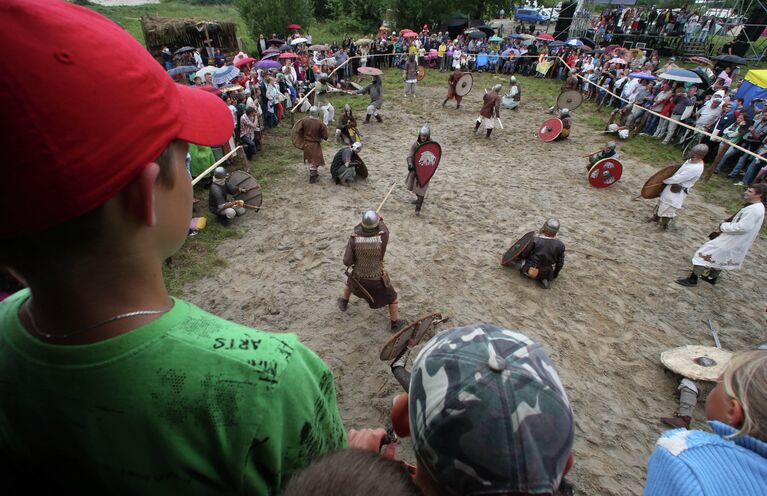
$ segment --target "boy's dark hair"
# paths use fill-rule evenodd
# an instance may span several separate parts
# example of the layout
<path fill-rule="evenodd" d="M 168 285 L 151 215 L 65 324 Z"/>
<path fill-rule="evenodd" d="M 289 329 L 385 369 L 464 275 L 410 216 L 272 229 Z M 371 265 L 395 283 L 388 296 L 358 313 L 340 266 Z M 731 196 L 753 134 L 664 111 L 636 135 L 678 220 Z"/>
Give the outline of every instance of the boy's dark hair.
<path fill-rule="evenodd" d="M 401 462 L 387 459 L 372 451 L 350 448 L 319 458 L 292 478 L 283 492 L 281 496 L 302 496 L 310 494 L 314 496 L 388 496 L 392 495 L 405 496 L 415 496 L 421 494 Z"/>
<path fill-rule="evenodd" d="M 761 196 L 763 204 L 767 199 L 767 184 L 763 183 L 758 183 L 750 186 L 750 188 L 754 190 L 755 192 Z"/>

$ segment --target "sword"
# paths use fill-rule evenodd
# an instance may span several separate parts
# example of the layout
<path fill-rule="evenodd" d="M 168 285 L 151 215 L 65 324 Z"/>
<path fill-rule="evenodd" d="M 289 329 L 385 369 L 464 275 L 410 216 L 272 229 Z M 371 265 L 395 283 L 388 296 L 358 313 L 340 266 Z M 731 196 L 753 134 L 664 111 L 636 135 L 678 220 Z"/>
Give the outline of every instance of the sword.
<path fill-rule="evenodd" d="M 497 117 L 500 128 L 503 130 L 504 128 L 501 120 L 500 117 Z"/>
<path fill-rule="evenodd" d="M 711 319 L 708 319 L 708 324 L 709 326 L 714 339 L 715 344 L 718 349 L 721 349 L 721 344 L 716 330 L 714 327 Z"/>

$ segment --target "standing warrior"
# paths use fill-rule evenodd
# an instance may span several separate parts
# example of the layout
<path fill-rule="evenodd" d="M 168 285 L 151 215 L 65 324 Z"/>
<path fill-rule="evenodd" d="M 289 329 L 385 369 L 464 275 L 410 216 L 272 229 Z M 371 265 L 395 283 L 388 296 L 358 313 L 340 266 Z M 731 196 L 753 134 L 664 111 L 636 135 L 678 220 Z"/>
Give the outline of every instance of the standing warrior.
<path fill-rule="evenodd" d="M 337 90 L 329 84 L 327 75 L 323 73 L 320 77 L 319 81 L 314 83 L 315 89 L 315 106 L 319 108 L 319 110 L 323 112 L 323 123 L 326 127 L 334 118 L 335 114 L 335 110 L 330 101 L 329 97 L 329 93 Z"/>
<path fill-rule="evenodd" d="M 417 81 L 418 71 L 418 64 L 415 54 L 409 54 L 404 70 L 405 86 L 405 97 L 410 96 L 414 98 Z"/>
<path fill-rule="evenodd" d="M 684 286 L 696 286 L 699 277 L 704 281 L 714 285 L 722 270 L 739 270 L 746 255 L 760 231 L 765 215 L 765 209 L 764 202 L 767 197 L 767 184 L 761 183 L 748 188 L 744 194 L 744 198 L 748 204 L 732 217 L 720 225 L 716 232 L 710 235 L 711 241 L 707 242 L 697 250 L 692 260 L 693 270 L 687 278 L 675 281 Z"/>
<path fill-rule="evenodd" d="M 557 278 L 564 265 L 565 251 L 565 244 L 556 238 L 561 224 L 555 217 L 546 221 L 535 238 L 527 256 L 521 260 L 520 272 L 525 276 L 539 281 L 543 288 L 548 289 L 552 280 Z"/>
<path fill-rule="evenodd" d="M 357 130 L 357 124 L 351 107 L 349 104 L 345 104 L 343 113 L 340 117 L 337 125 L 336 134 L 340 141 L 347 145 L 350 145 L 357 141 L 360 141 L 360 136 Z"/>
<path fill-rule="evenodd" d="M 347 282 L 344 288 L 343 297 L 338 299 L 338 305 L 341 312 L 346 312 L 351 294 L 366 300 L 370 307 L 376 309 L 388 305 L 390 317 L 391 330 L 396 331 L 403 327 L 406 321 L 398 319 L 398 304 L 397 293 L 390 280 L 388 274 L 384 268 L 384 258 L 388 244 L 389 232 L 381 217 L 374 210 L 368 210 L 363 214 L 361 223 L 356 226 L 346 245 L 343 261 L 344 265 L 352 268 L 351 272 L 347 271 Z"/>
<path fill-rule="evenodd" d="M 327 128 L 323 122 L 319 120 L 319 109 L 315 106 L 311 106 L 309 113 L 309 117 L 302 120 L 303 124 L 301 130 L 304 140 L 303 150 L 304 152 L 304 162 L 309 164 L 309 183 L 315 183 L 319 180 L 318 167 L 325 165 L 324 157 L 322 152 L 321 141 L 328 139 L 328 132 Z"/>
<path fill-rule="evenodd" d="M 519 87 L 515 76 L 511 76 L 510 81 L 510 90 L 508 94 L 502 97 L 502 107 L 510 109 L 518 109 L 521 99 L 521 91 Z"/>
<path fill-rule="evenodd" d="M 450 75 L 448 81 L 449 84 L 447 96 L 442 105 L 444 107 L 449 100 L 455 99 L 457 103 L 456 109 L 459 109 L 463 97 L 456 94 L 456 87 L 459 80 L 464 74 L 460 69 L 455 69 Z"/>
<path fill-rule="evenodd" d="M 494 120 L 496 117 L 500 118 L 500 106 L 501 100 L 500 93 L 502 89 L 502 84 L 496 84 L 493 88 L 493 90 L 486 93 L 483 98 L 483 105 L 480 114 L 475 123 L 474 133 L 476 133 L 482 123 L 486 130 L 486 138 L 489 139 L 494 126 Z"/>
<path fill-rule="evenodd" d="M 681 209 L 686 198 L 689 190 L 695 184 L 702 174 L 704 170 L 704 158 L 708 152 L 708 145 L 700 144 L 693 147 L 691 151 L 691 157 L 677 171 L 674 175 L 662 181 L 668 185 L 661 193 L 654 215 L 647 222 L 660 222 L 662 229 L 668 229 L 670 220 L 676 216 L 677 210 Z"/>
<path fill-rule="evenodd" d="M 335 155 L 332 161 L 330 171 L 334 180 L 337 185 L 350 186 L 350 183 L 355 181 L 357 173 L 357 168 L 354 162 L 359 162 L 358 154 L 362 148 L 362 143 L 358 141 L 339 150 Z"/>
<path fill-rule="evenodd" d="M 377 75 L 373 77 L 373 82 L 364 88 L 357 91 L 357 94 L 369 94 L 372 103 L 367 108 L 367 113 L 365 123 L 369 123 L 372 115 L 376 118 L 377 122 L 383 122 L 383 120 L 379 113 L 379 111 L 383 104 L 382 93 L 382 81 L 380 76 Z"/>
<path fill-rule="evenodd" d="M 422 186 L 419 181 L 416 172 L 415 154 L 421 144 L 430 141 L 430 129 L 428 124 L 424 124 L 420 130 L 417 141 L 412 144 L 407 159 L 408 174 L 405 183 L 407 189 L 416 195 L 416 199 L 411 202 L 415 205 L 415 212 L 416 216 L 420 216 L 421 211 L 425 195 L 428 189 L 428 183 Z"/>

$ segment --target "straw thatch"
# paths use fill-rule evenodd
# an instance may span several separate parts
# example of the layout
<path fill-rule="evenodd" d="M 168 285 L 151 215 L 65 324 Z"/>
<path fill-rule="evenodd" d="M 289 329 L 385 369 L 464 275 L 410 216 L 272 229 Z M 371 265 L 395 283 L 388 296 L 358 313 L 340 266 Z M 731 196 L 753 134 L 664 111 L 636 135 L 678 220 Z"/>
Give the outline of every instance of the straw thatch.
<path fill-rule="evenodd" d="M 205 31 L 203 27 L 207 26 L 208 34 L 212 42 L 213 47 L 222 49 L 222 51 L 230 53 L 239 51 L 236 32 L 236 23 L 196 18 L 187 18 L 183 19 L 155 17 L 141 17 L 140 21 L 147 49 L 154 57 L 159 57 L 162 49 L 165 45 L 172 51 L 184 46 L 190 46 L 200 48 L 204 47 Z"/>

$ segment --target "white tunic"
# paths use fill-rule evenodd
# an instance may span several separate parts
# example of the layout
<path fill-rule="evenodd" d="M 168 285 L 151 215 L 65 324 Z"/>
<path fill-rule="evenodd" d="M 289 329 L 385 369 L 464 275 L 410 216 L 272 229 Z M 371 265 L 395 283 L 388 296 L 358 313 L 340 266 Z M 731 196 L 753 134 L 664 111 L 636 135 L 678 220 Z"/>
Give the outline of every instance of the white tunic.
<path fill-rule="evenodd" d="M 720 228 L 721 234 L 698 249 L 692 260 L 693 264 L 717 269 L 736 270 L 740 269 L 743 261 L 753 242 L 759 233 L 765 216 L 765 207 L 763 203 L 757 202 L 743 208 L 736 214 L 732 221 L 721 224 Z"/>
<path fill-rule="evenodd" d="M 679 184 L 683 189 L 677 193 L 673 193 L 670 187 L 665 188 L 660 195 L 660 201 L 669 205 L 674 208 L 679 209 L 682 207 L 687 194 L 683 188 L 689 189 L 695 184 L 702 174 L 704 170 L 704 164 L 702 161 L 698 162 L 694 162 L 687 160 L 674 175 L 664 180 L 664 184 Z"/>

